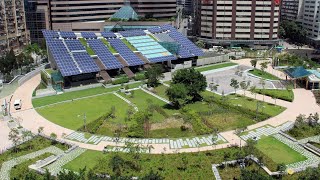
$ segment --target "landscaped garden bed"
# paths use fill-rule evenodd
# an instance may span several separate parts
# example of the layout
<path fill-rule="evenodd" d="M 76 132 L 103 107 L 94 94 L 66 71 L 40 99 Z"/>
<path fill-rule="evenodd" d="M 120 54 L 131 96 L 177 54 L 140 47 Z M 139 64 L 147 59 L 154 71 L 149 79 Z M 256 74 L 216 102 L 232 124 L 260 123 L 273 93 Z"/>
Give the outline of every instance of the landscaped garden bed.
<path fill-rule="evenodd" d="M 307 117 L 304 115 L 302 115 L 298 116 L 294 125 L 294 127 L 287 132 L 288 134 L 296 139 L 302 139 L 314 136 L 320 135 L 320 124 L 316 123 L 319 118 L 318 114 L 316 113 L 317 114 L 312 114 Z"/>
<path fill-rule="evenodd" d="M 291 102 L 294 100 L 294 94 L 292 90 L 285 90 L 269 89 L 257 89 L 255 90 L 254 91 L 254 92 L 260 94 L 272 97 L 273 98 L 279 99 Z"/>
<path fill-rule="evenodd" d="M 258 69 L 255 69 L 251 70 L 248 72 L 254 75 L 262 78 L 268 80 L 279 80 L 279 78 L 267 72 L 262 71 Z"/>
<path fill-rule="evenodd" d="M 209 65 L 201 67 L 194 68 L 198 71 L 201 72 L 213 70 L 221 68 L 230 67 L 228 66 L 233 66 L 237 65 L 236 63 L 229 62 L 225 63 L 224 63 Z"/>

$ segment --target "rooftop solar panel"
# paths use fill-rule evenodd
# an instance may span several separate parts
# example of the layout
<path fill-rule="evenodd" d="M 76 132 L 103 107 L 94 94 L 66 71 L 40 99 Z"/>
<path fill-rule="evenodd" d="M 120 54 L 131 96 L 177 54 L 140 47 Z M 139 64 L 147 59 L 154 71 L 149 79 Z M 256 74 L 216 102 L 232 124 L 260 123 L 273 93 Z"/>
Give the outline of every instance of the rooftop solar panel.
<path fill-rule="evenodd" d="M 93 39 L 95 40 L 89 40 L 87 41 L 89 45 L 95 52 L 98 56 L 101 61 L 107 69 L 107 70 L 118 69 L 123 67 L 123 66 L 117 59 L 109 50 L 103 43 L 102 41 L 98 39 Z"/>
<path fill-rule="evenodd" d="M 69 38 L 70 39 L 76 39 L 77 37 L 74 32 L 65 32 L 61 31 L 60 34 L 61 37 L 65 39 Z"/>
<path fill-rule="evenodd" d="M 74 58 L 78 64 L 83 73 L 88 73 L 99 72 L 100 70 L 99 68 L 92 58 L 85 52 L 81 53 L 73 53 Z"/>
<path fill-rule="evenodd" d="M 65 42 L 67 46 L 70 51 L 83 51 L 87 50 L 85 48 L 79 40 L 75 39 L 71 40 L 65 40 Z"/>
<path fill-rule="evenodd" d="M 110 39 L 109 41 L 112 47 L 113 46 L 125 60 L 128 64 L 130 66 L 134 66 L 146 64 L 134 53 L 119 39 Z"/>
<path fill-rule="evenodd" d="M 149 28 L 148 31 L 152 33 L 161 33 L 163 30 L 159 27 L 152 27 L 154 28 Z"/>
<path fill-rule="evenodd" d="M 138 36 L 143 36 L 147 34 L 142 30 L 133 30 L 131 31 L 121 31 L 117 33 L 119 33 L 123 36 L 125 37 Z"/>
<path fill-rule="evenodd" d="M 88 39 L 96 39 L 97 37 L 95 33 L 93 32 L 81 32 L 82 37 Z"/>
<path fill-rule="evenodd" d="M 101 32 L 101 34 L 103 37 L 108 39 L 109 38 L 116 38 L 117 36 L 112 32 Z"/>
<path fill-rule="evenodd" d="M 57 31 L 47 30 L 42 30 L 42 32 L 44 36 L 46 39 L 55 38 L 59 38 L 59 35 Z"/>

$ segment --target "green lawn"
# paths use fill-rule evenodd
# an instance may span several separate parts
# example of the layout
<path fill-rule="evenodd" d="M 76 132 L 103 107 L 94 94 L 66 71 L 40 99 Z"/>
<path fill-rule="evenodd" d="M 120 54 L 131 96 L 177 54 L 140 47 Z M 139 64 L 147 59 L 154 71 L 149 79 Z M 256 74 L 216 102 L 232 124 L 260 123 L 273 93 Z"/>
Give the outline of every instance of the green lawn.
<path fill-rule="evenodd" d="M 126 94 L 121 93 L 121 95 L 136 105 L 139 109 L 139 110 L 143 110 L 147 109 L 148 105 L 148 101 L 151 100 L 152 102 L 153 103 L 160 106 L 169 116 L 171 116 L 175 113 L 178 113 L 179 111 L 174 109 L 168 104 L 159 99 L 156 98 L 141 90 L 136 90 L 134 91 L 134 95 L 133 97 L 125 95 Z M 153 115 L 153 119 L 152 117 L 153 122 L 162 122 L 165 118 L 164 116 L 159 113 L 155 112 Z"/>
<path fill-rule="evenodd" d="M 127 109 L 128 109 L 128 104 L 116 96 L 112 94 L 108 94 L 74 101 L 71 102 L 54 105 L 48 107 L 42 108 L 37 109 L 37 112 L 45 118 L 54 123 L 59 125 L 73 130 L 77 130 L 79 128 L 83 125 L 83 120 L 82 116 L 85 112 L 87 117 L 86 121 L 88 124 L 94 120 L 101 116 L 111 109 L 112 106 L 114 106 L 116 110 L 116 118 L 111 121 L 118 122 L 123 122 L 125 118 Z"/>
<path fill-rule="evenodd" d="M 229 62 L 227 63 L 223 63 L 211 65 L 200 67 L 196 67 L 195 69 L 200 72 L 202 72 L 212 70 L 226 67 L 238 65 L 235 63 Z"/>
<path fill-rule="evenodd" d="M 292 90 L 285 90 L 269 89 L 256 89 L 255 92 L 259 94 L 263 94 L 267 96 L 274 97 L 274 98 L 283 100 L 291 102 L 294 100 L 294 94 Z"/>
<path fill-rule="evenodd" d="M 270 137 L 266 137 L 259 140 L 256 146 L 262 153 L 271 158 L 274 162 L 278 164 L 283 163 L 287 165 L 293 163 L 302 161 L 306 160 L 306 157 L 305 157 L 292 149 L 288 146 L 279 141 L 273 137 L 269 136 Z"/>
<path fill-rule="evenodd" d="M 264 72 L 258 69 L 255 69 L 251 70 L 248 72 L 256 76 L 269 80 L 279 80 L 279 78 L 267 72 Z"/>
<path fill-rule="evenodd" d="M 119 90 L 120 87 L 106 88 L 102 87 L 98 87 L 96 88 L 92 88 L 84 90 L 77 91 L 71 92 L 67 92 L 59 95 L 49 96 L 41 98 L 34 99 L 32 102 L 34 107 L 38 107 L 47 105 L 63 101 L 70 100 L 83 97 L 90 96 L 103 93 L 115 91 Z"/>
<path fill-rule="evenodd" d="M 91 55 L 95 55 L 96 54 L 90 46 L 89 46 L 84 38 L 79 38 L 80 42 L 85 46 L 88 54 Z"/>
<path fill-rule="evenodd" d="M 126 45 L 129 49 L 133 51 L 137 51 L 137 50 L 134 46 L 129 43 L 130 42 L 125 39 L 121 39 L 124 44 L 126 44 Z"/>
<path fill-rule="evenodd" d="M 162 85 L 157 86 L 154 90 L 155 92 L 154 93 L 163 98 L 168 99 L 167 94 L 166 96 L 166 91 L 168 88 L 169 87 Z"/>
<path fill-rule="evenodd" d="M 110 159 L 116 154 L 125 160 L 125 164 L 129 164 L 133 163 L 140 167 L 140 170 L 136 170 L 131 167 L 133 166 L 125 166 L 122 170 L 122 175 L 139 176 L 139 177 L 143 176 L 148 173 L 152 170 L 156 173 L 158 173 L 167 180 L 174 179 L 214 179 L 212 171 L 211 164 L 215 163 L 219 163 L 223 161 L 223 157 L 225 153 L 231 154 L 230 159 L 236 158 L 236 155 L 239 149 L 231 148 L 220 150 L 195 153 L 184 153 L 165 155 L 161 155 L 141 154 L 138 159 L 133 159 L 133 155 L 126 153 L 104 153 L 96 151 L 88 150 L 75 159 L 62 167 L 70 170 L 77 171 L 81 168 L 87 167 L 87 170 L 92 168 L 95 173 L 114 174 L 110 165 Z"/>
<path fill-rule="evenodd" d="M 111 53 L 117 53 L 116 49 L 115 49 L 111 46 L 109 42 L 108 43 L 106 39 L 101 39 L 101 40 L 108 48 Z"/>

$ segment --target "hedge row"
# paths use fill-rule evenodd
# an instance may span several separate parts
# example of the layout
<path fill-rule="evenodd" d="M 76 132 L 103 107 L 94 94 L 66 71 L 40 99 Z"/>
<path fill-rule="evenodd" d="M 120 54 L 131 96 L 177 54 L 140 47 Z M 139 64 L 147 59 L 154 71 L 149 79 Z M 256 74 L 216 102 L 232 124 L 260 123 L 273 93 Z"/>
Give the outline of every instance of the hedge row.
<path fill-rule="evenodd" d="M 120 78 L 119 78 L 113 81 L 112 84 L 114 85 L 128 83 L 129 82 L 129 78 L 127 77 L 122 77 Z"/>

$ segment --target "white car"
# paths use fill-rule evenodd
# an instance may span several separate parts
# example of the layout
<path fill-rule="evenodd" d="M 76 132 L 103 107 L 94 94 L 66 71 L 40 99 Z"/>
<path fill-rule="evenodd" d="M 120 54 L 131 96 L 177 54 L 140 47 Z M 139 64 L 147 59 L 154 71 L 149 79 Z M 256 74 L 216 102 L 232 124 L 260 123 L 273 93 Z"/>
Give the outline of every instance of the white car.
<path fill-rule="evenodd" d="M 21 104 L 21 99 L 18 99 L 14 101 L 14 107 L 16 110 L 21 109 L 22 103 Z"/>

